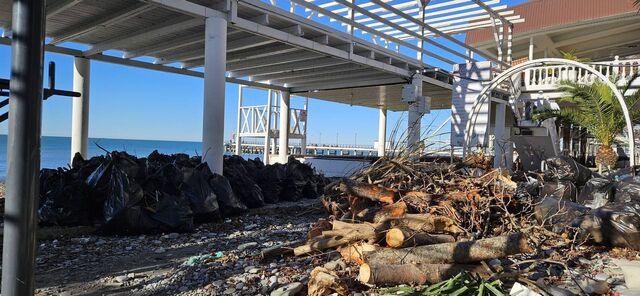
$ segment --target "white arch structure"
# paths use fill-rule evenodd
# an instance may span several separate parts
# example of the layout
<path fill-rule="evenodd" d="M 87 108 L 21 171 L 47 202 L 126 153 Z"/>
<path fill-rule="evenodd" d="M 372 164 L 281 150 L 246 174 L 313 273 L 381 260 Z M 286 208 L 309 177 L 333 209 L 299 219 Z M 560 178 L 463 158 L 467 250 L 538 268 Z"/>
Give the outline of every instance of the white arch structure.
<path fill-rule="evenodd" d="M 605 76 L 588 65 L 575 61 L 556 58 L 545 58 L 543 59 L 538 59 L 519 64 L 508 69 L 493 79 L 491 83 L 484 87 L 479 95 L 479 99 L 474 104 L 469 116 L 465 130 L 465 139 L 463 149 L 463 157 L 465 156 L 471 141 L 471 131 L 473 126 L 475 126 L 475 119 L 478 108 L 485 102 L 491 92 L 506 79 L 517 73 L 519 73 L 530 68 L 554 64 L 569 65 L 586 70 L 597 77 L 611 88 L 620 104 L 622 108 L 627 127 L 627 134 L 629 145 L 630 163 L 631 167 L 635 166 L 635 140 L 633 130 L 633 125 L 623 95 L 614 83 L 610 82 Z"/>

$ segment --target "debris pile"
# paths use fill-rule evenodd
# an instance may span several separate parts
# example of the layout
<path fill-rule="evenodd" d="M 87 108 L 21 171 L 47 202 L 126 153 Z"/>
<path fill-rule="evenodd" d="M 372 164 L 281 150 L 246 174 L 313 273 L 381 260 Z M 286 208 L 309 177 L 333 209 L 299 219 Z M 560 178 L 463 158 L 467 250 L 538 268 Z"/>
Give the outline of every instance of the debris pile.
<path fill-rule="evenodd" d="M 227 217 L 244 213 L 249 208 L 255 208 L 282 200 L 298 200 L 302 198 L 316 198 L 325 185 L 325 179 L 308 166 L 292 158 L 284 165 L 265 165 L 259 160 L 245 160 L 238 156 L 224 157 L 224 176 L 212 173 L 206 163 L 201 163 L 201 159 L 183 154 L 165 155 L 155 151 L 145 158 L 138 158 L 123 152 L 114 151 L 85 161 L 78 153 L 74 158 L 70 168 L 42 169 L 40 176 L 40 205 L 38 211 L 39 223 L 44 226 L 54 225 L 61 226 L 98 225 L 98 232 L 105 234 L 144 234 L 194 231 L 194 223 L 220 221 L 221 217 Z"/>
<path fill-rule="evenodd" d="M 445 295 L 461 293 L 470 288 L 474 295 L 500 295 L 510 289 L 550 294 L 566 288 L 580 294 L 608 293 L 610 284 L 573 273 L 570 269 L 580 255 L 579 247 L 586 244 L 599 248 L 622 247 L 640 251 L 640 180 L 629 171 L 606 177 L 595 174 L 569 157 L 557 157 L 547 160 L 547 172 L 517 172 L 510 175 L 505 171 L 488 169 L 476 159 L 450 165 L 412 161 L 406 157 L 381 158 L 372 165 L 353 176 L 327 185 L 322 203 L 331 216 L 314 223 L 306 241 L 292 249 L 296 256 L 338 251 L 344 261 L 360 266 L 356 281 L 353 273 L 317 269 L 312 272 L 308 287 L 309 295 L 328 295 L 327 290 L 344 296 L 345 284 L 357 291 L 367 287 L 409 285 L 421 295 Z M 459 290 L 453 289 L 461 280 L 469 285 L 461 285 Z"/>

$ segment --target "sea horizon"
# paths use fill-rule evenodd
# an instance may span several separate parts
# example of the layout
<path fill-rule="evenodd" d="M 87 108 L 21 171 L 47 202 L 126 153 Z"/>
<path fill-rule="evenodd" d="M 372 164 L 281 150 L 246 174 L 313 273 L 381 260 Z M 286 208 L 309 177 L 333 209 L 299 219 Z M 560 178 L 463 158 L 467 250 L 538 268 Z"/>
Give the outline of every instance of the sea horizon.
<path fill-rule="evenodd" d="M 92 157 L 107 154 L 102 148 L 108 151 L 124 151 L 137 157 L 145 157 L 155 150 L 165 154 L 184 153 L 192 156 L 201 155 L 201 142 L 197 141 L 161 140 L 137 139 L 97 138 L 89 138 L 88 149 L 88 158 Z M 50 168 L 69 167 L 71 160 L 71 138 L 63 136 L 42 136 L 41 141 L 41 169 L 46 168 Z M 7 155 L 7 135 L 0 134 L 0 180 L 6 179 Z"/>

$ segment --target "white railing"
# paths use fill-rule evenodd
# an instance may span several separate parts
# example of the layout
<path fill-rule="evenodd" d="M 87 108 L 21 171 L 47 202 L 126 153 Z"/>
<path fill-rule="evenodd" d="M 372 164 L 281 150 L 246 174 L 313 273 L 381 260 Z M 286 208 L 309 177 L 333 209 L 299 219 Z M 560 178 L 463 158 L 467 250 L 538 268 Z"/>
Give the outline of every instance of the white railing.
<path fill-rule="evenodd" d="M 527 69 L 524 75 L 524 87 L 527 91 L 550 90 L 557 88 L 559 82 L 565 80 L 574 81 L 582 83 L 589 83 L 597 80 L 596 76 L 583 69 L 568 65 L 554 65 L 552 66 L 544 66 Z M 640 72 L 640 59 L 628 60 L 619 60 L 617 59 L 613 61 L 601 62 L 592 62 L 586 63 L 599 72 L 608 78 L 615 78 L 618 85 L 623 86 L 631 79 Z M 639 79 L 632 85 L 640 87 L 640 79 Z"/>
<path fill-rule="evenodd" d="M 266 125 L 267 123 L 267 118 L 268 114 L 266 105 L 257 105 L 255 106 L 246 106 L 240 107 L 240 127 L 239 134 L 243 136 L 249 135 L 253 135 L 264 134 L 268 129 Z"/>

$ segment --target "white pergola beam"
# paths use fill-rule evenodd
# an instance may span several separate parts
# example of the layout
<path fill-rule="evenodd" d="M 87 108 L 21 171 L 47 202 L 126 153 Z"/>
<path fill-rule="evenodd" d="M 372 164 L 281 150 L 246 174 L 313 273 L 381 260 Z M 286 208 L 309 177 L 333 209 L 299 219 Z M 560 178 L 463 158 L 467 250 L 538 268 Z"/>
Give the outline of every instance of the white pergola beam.
<path fill-rule="evenodd" d="M 329 80 L 336 80 L 358 78 L 364 76 L 380 75 L 385 74 L 374 70 L 353 70 L 351 71 L 342 71 L 335 73 L 334 71 L 333 75 L 319 74 L 314 75 L 316 76 L 297 77 L 293 77 L 284 79 L 272 80 L 270 81 L 276 84 L 286 84 L 286 86 L 296 86 L 302 84 L 306 84 L 320 81 Z"/>
<path fill-rule="evenodd" d="M 89 56 L 97 54 L 110 49 L 119 49 L 133 43 L 138 42 L 142 39 L 156 37 L 184 30 L 203 25 L 204 24 L 204 20 L 200 18 L 195 18 L 187 17 L 178 21 L 174 20 L 167 21 L 151 27 L 152 28 L 145 28 L 126 36 L 117 37 L 94 45 L 88 50 L 84 52 L 84 56 Z"/>
<path fill-rule="evenodd" d="M 323 75 L 342 72 L 347 71 L 361 69 L 365 69 L 365 67 L 359 65 L 347 64 L 342 65 L 335 65 L 324 67 L 317 67 L 310 69 L 306 70 L 292 71 L 281 73 L 265 75 L 253 76 L 251 78 L 252 81 L 272 81 L 285 80 L 289 78 L 307 77 L 317 75 Z"/>
<path fill-rule="evenodd" d="M 263 58 L 259 58 L 249 59 L 237 62 L 227 63 L 227 71 L 237 71 L 246 69 L 250 69 L 280 64 L 295 62 L 314 59 L 320 58 L 321 56 L 315 53 L 306 51 L 300 51 L 298 52 L 290 53 L 286 53 L 269 57 L 268 59 Z"/>
<path fill-rule="evenodd" d="M 447 27 L 458 26 L 464 27 L 473 24 L 477 24 L 481 22 L 486 22 L 491 23 L 490 16 L 488 15 L 483 15 L 479 16 L 463 19 L 455 20 L 451 21 L 432 24 L 431 27 L 436 28 L 442 30 L 446 29 Z M 412 23 L 400 25 L 410 30 L 417 32 L 421 27 Z M 399 31 L 389 27 L 386 27 L 379 29 L 379 30 L 388 34 L 393 35 L 397 34 Z M 505 16 L 508 16 L 508 14 L 513 14 L 513 10 L 506 12 Z M 520 17 L 519 15 L 514 18 L 513 16 L 508 19 L 516 19 Z M 454 25 L 461 22 L 467 22 L 464 24 Z"/>
<path fill-rule="evenodd" d="M 259 36 L 252 36 L 228 42 L 227 47 L 227 53 L 231 52 L 243 50 L 274 43 L 277 41 Z"/>
<path fill-rule="evenodd" d="M 336 0 L 336 2 L 340 3 L 368 16 L 386 24 L 399 30 L 407 34 L 412 35 L 417 38 L 438 48 L 439 48 L 464 59 L 467 58 L 465 55 L 449 48 L 443 45 L 423 37 L 419 34 L 415 32 L 406 29 L 376 15 L 349 2 L 342 0 Z M 379 0 L 369 0 L 378 5 L 403 17 L 407 18 L 408 16 L 397 9 Z M 453 42 L 457 44 L 466 48 L 472 48 L 465 44 L 445 34 L 442 34 L 442 37 L 453 40 Z M 435 33 L 440 32 L 436 29 L 424 24 L 424 28 Z M 413 18 L 409 17 L 413 21 L 420 23 Z M 418 50 L 422 52 L 422 49 Z"/>
<path fill-rule="evenodd" d="M 76 5 L 82 1 L 83 0 L 58 0 L 47 6 L 46 11 L 46 18 L 50 18 Z"/>
<path fill-rule="evenodd" d="M 465 24 L 450 26 L 442 27 L 438 29 L 445 33 L 450 34 L 459 33 L 475 29 L 484 28 L 493 26 L 490 20 L 485 21 L 475 22 L 469 24 Z M 398 39 L 407 40 L 414 39 L 414 37 L 407 34 L 401 33 L 397 34 L 392 35 Z M 518 14 L 517 16 L 507 17 L 511 22 L 513 24 L 519 23 L 523 23 L 524 21 Z M 425 36 L 437 36 L 433 33 L 428 33 L 430 34 L 425 34 Z"/>
<path fill-rule="evenodd" d="M 265 75 L 286 72 L 305 70 L 314 68 L 318 67 L 322 67 L 343 64 L 349 63 L 346 61 L 328 57 L 315 60 L 310 60 L 299 62 L 290 63 L 277 65 L 273 66 L 263 67 L 238 71 L 234 72 L 230 72 L 230 76 L 235 78 L 248 76 Z"/>
<path fill-rule="evenodd" d="M 474 27 L 480 25 L 492 25 L 491 19 L 478 19 L 477 21 L 456 25 L 450 24 L 437 25 L 439 26 L 433 25 L 432 27 L 436 28 L 444 32 L 445 31 L 455 29 L 459 29 L 467 27 Z M 392 35 L 396 35 L 400 32 L 391 28 L 385 28 L 380 31 L 384 31 L 388 34 Z M 515 20 L 520 19 L 520 14 L 515 16 L 506 16 L 511 21 Z M 419 26 L 413 26 L 408 28 L 408 29 L 413 31 L 418 32 Z M 428 36 L 434 35 L 430 31 L 429 34 L 425 34 Z M 388 31 L 392 30 L 394 31 Z"/>
<path fill-rule="evenodd" d="M 314 4 L 308 3 L 303 0 L 290 0 L 293 2 L 298 4 L 309 8 L 314 10 L 318 12 L 334 18 L 344 23 L 347 23 L 371 34 L 376 35 L 395 43 L 417 51 L 425 53 L 428 56 L 430 56 L 447 63 L 452 64 L 456 63 L 446 58 L 431 52 L 426 51 L 410 43 L 406 42 L 385 34 L 381 34 L 374 30 L 369 28 L 362 24 L 358 23 L 339 15 L 325 9 L 320 8 Z M 338 0 L 341 4 L 352 7 L 358 7 L 345 1 Z M 361 8 L 355 9 L 353 10 L 357 10 Z"/>
<path fill-rule="evenodd" d="M 496 11 L 495 11 L 485 3 L 484 3 L 480 0 L 471 0 L 475 3 L 480 7 L 484 9 L 494 17 L 500 19 L 506 26 L 511 25 L 511 22 L 502 16 L 496 13 Z"/>
<path fill-rule="evenodd" d="M 483 19 L 491 17 L 483 10 L 475 10 L 467 12 L 454 15 L 443 16 L 443 17 L 425 19 L 425 23 L 429 24 L 434 27 L 438 27 L 446 25 Z M 405 27 L 412 26 L 411 21 L 403 18 L 397 18 L 395 19 L 389 20 L 395 23 L 400 24 Z M 370 27 L 378 27 L 385 25 L 381 23 L 377 22 L 367 25 Z M 500 12 L 501 15 L 509 15 L 514 13 L 514 10 L 508 11 Z M 478 15 L 476 14 L 482 14 L 479 16 L 464 18 L 466 16 Z M 421 20 L 416 15 L 412 15 L 416 20 Z M 506 4 L 505 6 L 499 6 L 503 9 L 507 8 Z M 379 30 L 384 31 L 383 28 Z"/>
<path fill-rule="evenodd" d="M 252 50 L 243 52 L 227 54 L 227 62 L 234 62 L 243 60 L 248 59 L 260 58 L 264 58 L 275 55 L 297 51 L 300 49 L 295 47 L 284 44 L 279 45 L 271 46 L 270 47 L 257 49 Z"/>
<path fill-rule="evenodd" d="M 451 17 L 457 17 L 456 12 L 474 9 L 478 7 L 472 4 L 470 5 L 466 5 L 452 8 L 448 9 L 439 10 L 428 12 L 432 6 L 427 6 L 425 13 L 425 18 L 430 17 L 441 15 L 451 15 Z M 409 14 L 419 12 L 421 8 L 416 8 L 411 9 L 403 11 L 405 14 Z M 373 21 L 373 19 L 365 17 L 365 18 L 356 19 L 356 21 L 360 21 L 364 23 Z M 491 0 L 486 2 L 488 6 L 489 5 L 499 4 L 501 0 Z M 396 14 L 392 13 L 389 13 L 380 15 L 381 17 L 386 18 L 397 16 Z"/>
<path fill-rule="evenodd" d="M 160 44 L 155 44 L 131 50 L 122 57 L 126 58 L 133 58 L 143 56 L 150 56 L 155 54 L 180 48 L 189 46 L 200 43 L 204 44 L 204 37 L 200 34 L 193 35 L 189 35 L 174 39 L 169 42 L 165 42 Z"/>
<path fill-rule="evenodd" d="M 135 3 L 122 10 L 112 13 L 93 21 L 91 21 L 83 25 L 78 26 L 74 29 L 66 31 L 61 34 L 54 36 L 50 44 L 56 45 L 68 41 L 75 39 L 99 29 L 102 29 L 121 22 L 153 9 L 155 7 L 148 4 L 140 3 Z"/>

